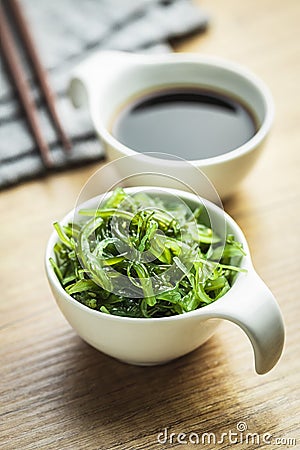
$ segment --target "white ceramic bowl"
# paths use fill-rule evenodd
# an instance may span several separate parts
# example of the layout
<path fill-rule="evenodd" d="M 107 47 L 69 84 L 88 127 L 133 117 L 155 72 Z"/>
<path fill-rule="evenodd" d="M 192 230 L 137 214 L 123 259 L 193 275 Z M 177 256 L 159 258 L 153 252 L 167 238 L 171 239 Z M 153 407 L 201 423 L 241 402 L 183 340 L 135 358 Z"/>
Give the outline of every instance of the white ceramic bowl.
<path fill-rule="evenodd" d="M 251 262 L 248 245 L 242 232 L 234 220 L 221 209 L 208 201 L 189 193 L 172 189 L 164 189 L 165 195 L 177 196 L 189 205 L 196 206 L 204 203 L 214 225 L 215 231 L 222 233 L 224 229 L 224 219 L 227 228 L 245 248 L 247 256 L 243 258 L 242 265 L 249 272 L 239 274 L 231 290 L 214 303 L 189 313 L 165 318 L 130 318 L 114 316 L 93 310 L 81 304 L 66 293 L 60 284 L 49 262 L 49 257 L 53 255 L 53 248 L 58 239 L 56 233 L 52 234 L 47 245 L 45 258 L 46 272 L 53 293 L 58 305 L 68 322 L 83 339 L 98 350 L 125 362 L 140 365 L 152 365 L 164 363 L 181 356 L 195 349 L 205 342 L 215 331 L 219 323 L 219 319 L 227 319 L 237 324 L 248 335 L 254 350 L 256 371 L 261 374 L 270 370 L 276 363 L 281 355 L 284 339 L 284 329 L 282 317 L 278 306 L 272 294 L 256 273 Z M 72 210 L 63 218 L 62 223 L 72 222 L 76 210 Z M 85 203 L 85 207 L 98 207 L 100 196 Z M 144 187 L 126 189 L 132 193 L 146 189 Z M 154 188 L 148 188 L 147 192 L 159 192 Z"/>
<path fill-rule="evenodd" d="M 119 166 L 120 178 L 124 179 L 133 173 L 142 174 L 146 171 L 152 176 L 135 178 L 134 184 L 172 187 L 183 189 L 185 184 L 208 199 L 205 180 L 199 175 L 199 171 L 203 172 L 213 184 L 221 198 L 225 198 L 237 190 L 241 182 L 253 167 L 260 153 L 273 121 L 274 109 L 273 101 L 268 88 L 258 77 L 240 65 L 218 58 L 188 54 L 140 55 L 121 52 L 98 52 L 83 62 L 74 70 L 70 84 L 70 94 L 75 107 L 87 103 L 94 127 L 104 147 L 108 159 L 112 161 L 125 156 L 129 157 Z M 111 133 L 111 122 L 116 113 L 125 102 L 143 92 L 176 85 L 189 85 L 222 92 L 239 100 L 250 108 L 257 120 L 258 130 L 254 136 L 240 147 L 215 157 L 190 161 L 157 158 L 157 154 L 141 154 L 119 142 Z M 186 142 L 186 160 L 189 160 L 188 142 Z M 165 174 L 166 178 L 159 177 L 155 174 Z M 130 185 L 129 178 L 126 185 Z"/>

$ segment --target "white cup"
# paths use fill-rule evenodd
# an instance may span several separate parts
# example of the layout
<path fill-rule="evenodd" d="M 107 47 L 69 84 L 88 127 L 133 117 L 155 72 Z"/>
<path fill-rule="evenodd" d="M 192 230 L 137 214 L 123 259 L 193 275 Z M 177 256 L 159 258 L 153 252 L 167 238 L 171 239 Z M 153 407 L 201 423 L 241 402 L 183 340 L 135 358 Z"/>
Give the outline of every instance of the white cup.
<path fill-rule="evenodd" d="M 213 203 L 186 192 L 173 189 L 136 187 L 125 189 L 129 193 L 144 191 L 151 194 L 177 197 L 193 208 L 204 204 L 215 230 L 221 236 L 226 226 L 227 232 L 233 234 L 238 242 L 242 243 L 246 253 L 240 265 L 248 272 L 239 273 L 232 287 L 224 296 L 209 305 L 181 315 L 159 318 L 132 318 L 115 316 L 90 309 L 74 299 L 64 290 L 54 272 L 48 258 L 54 257 L 53 247 L 58 240 L 57 234 L 53 232 L 48 242 L 45 257 L 46 274 L 54 296 L 60 309 L 70 324 L 85 341 L 97 349 L 111 356 L 128 363 L 140 365 L 152 365 L 164 363 L 188 353 L 200 346 L 214 333 L 221 319 L 226 319 L 236 324 L 248 335 L 254 351 L 256 372 L 260 374 L 268 372 L 277 362 L 282 352 L 284 341 L 284 328 L 283 321 L 279 308 L 273 295 L 254 270 L 245 237 L 235 221 L 220 208 Z M 105 193 L 84 203 L 84 208 L 97 208 Z M 65 224 L 72 222 L 77 213 L 83 206 L 83 204 L 67 214 L 60 223 Z"/>
<path fill-rule="evenodd" d="M 214 186 L 221 198 L 225 198 L 236 191 L 241 182 L 252 168 L 260 154 L 273 121 L 274 109 L 272 98 L 268 89 L 263 82 L 252 73 L 237 64 L 221 59 L 191 54 L 140 55 L 121 52 L 110 51 L 96 53 L 83 62 L 74 70 L 70 84 L 70 94 L 75 106 L 87 104 L 96 131 L 101 140 L 108 159 L 112 161 L 124 156 L 132 156 L 120 166 L 120 177 L 125 179 L 133 172 L 137 174 L 147 171 L 152 175 L 145 180 L 141 175 L 140 184 L 181 188 L 186 184 L 204 197 L 211 198 L 206 189 L 207 184 L 199 174 L 207 176 Z M 258 129 L 254 136 L 238 148 L 214 157 L 186 162 L 182 160 L 163 159 L 153 155 L 139 153 L 121 143 L 111 134 L 111 122 L 119 108 L 131 98 L 146 90 L 152 90 L 175 85 L 195 86 L 224 93 L 239 100 L 250 109 L 257 121 Z M 165 181 L 157 177 L 156 173 L 166 175 Z"/>

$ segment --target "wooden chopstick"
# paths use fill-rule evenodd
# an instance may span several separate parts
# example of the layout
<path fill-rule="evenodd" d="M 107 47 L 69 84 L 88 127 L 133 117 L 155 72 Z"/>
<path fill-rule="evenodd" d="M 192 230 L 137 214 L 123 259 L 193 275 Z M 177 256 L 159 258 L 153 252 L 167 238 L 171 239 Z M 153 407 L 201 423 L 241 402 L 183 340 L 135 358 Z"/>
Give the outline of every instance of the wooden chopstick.
<path fill-rule="evenodd" d="M 41 130 L 33 98 L 30 92 L 30 88 L 24 75 L 22 67 L 12 34 L 5 16 L 3 8 L 0 3 L 0 43 L 7 65 L 12 77 L 21 102 L 27 118 L 28 123 L 31 128 L 45 166 L 51 167 L 53 163 L 50 154 L 48 145 L 41 131 Z"/>
<path fill-rule="evenodd" d="M 46 103 L 50 116 L 59 135 L 64 149 L 69 150 L 71 147 L 71 142 L 65 133 L 59 119 L 56 109 L 54 99 L 54 95 L 49 83 L 48 80 L 47 74 L 41 63 L 32 37 L 30 33 L 28 25 L 22 11 L 21 6 L 17 0 L 9 0 L 8 5 L 13 16 L 19 32 L 22 38 L 22 41 L 30 59 Z"/>

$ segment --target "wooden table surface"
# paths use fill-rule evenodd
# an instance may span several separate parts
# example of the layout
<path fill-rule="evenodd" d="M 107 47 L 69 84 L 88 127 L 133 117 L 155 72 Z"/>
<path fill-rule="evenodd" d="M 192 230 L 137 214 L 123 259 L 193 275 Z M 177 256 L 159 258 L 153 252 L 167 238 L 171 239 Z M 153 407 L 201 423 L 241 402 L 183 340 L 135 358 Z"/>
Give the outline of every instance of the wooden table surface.
<path fill-rule="evenodd" d="M 44 248 L 54 220 L 62 217 L 73 205 L 82 186 L 99 164 L 50 176 L 9 189 L 0 194 L 1 231 L 0 236 L 0 278 L 1 282 L 0 323 L 0 417 L 0 450 L 39 449 L 155 449 L 187 446 L 178 442 L 178 433 L 184 433 L 192 440 L 206 432 L 214 433 L 220 442 L 222 433 L 237 432 L 237 427 L 247 426 L 249 432 L 258 434 L 261 443 L 231 443 L 234 449 L 253 449 L 300 448 L 299 415 L 300 348 L 299 305 L 300 278 L 299 273 L 299 168 L 300 142 L 299 91 L 300 69 L 299 47 L 300 37 L 300 2 L 296 0 L 237 1 L 233 0 L 203 0 L 198 3 L 211 14 L 211 27 L 205 34 L 193 36 L 183 44 L 176 44 L 176 50 L 219 55 L 246 65 L 264 79 L 273 92 L 277 112 L 272 134 L 262 157 L 237 194 L 225 203 L 225 208 L 237 221 L 245 232 L 257 270 L 276 296 L 284 316 L 287 334 L 284 353 L 278 365 L 267 375 L 259 376 L 254 373 L 252 352 L 248 340 L 234 325 L 224 322 L 212 338 L 193 353 L 164 366 L 144 368 L 122 364 L 88 346 L 72 330 L 59 311 L 48 288 L 43 266 Z M 231 449 L 228 436 L 223 443 L 190 445 L 194 448 Z M 162 443 L 167 429 L 168 443 Z"/>

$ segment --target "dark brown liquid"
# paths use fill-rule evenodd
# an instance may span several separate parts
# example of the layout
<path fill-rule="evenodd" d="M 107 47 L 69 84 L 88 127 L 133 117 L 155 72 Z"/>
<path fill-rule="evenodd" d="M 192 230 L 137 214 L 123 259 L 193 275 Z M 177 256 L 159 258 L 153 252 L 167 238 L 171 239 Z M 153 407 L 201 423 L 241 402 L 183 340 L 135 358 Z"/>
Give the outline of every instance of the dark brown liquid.
<path fill-rule="evenodd" d="M 172 154 L 188 160 L 194 160 L 213 157 L 230 151 L 237 148 L 246 142 L 255 134 L 257 129 L 254 119 L 249 110 L 235 99 L 216 92 L 212 92 L 196 88 L 183 87 L 153 92 L 143 96 L 125 106 L 115 120 L 112 127 L 112 134 L 124 145 L 139 152 L 155 152 Z"/>

